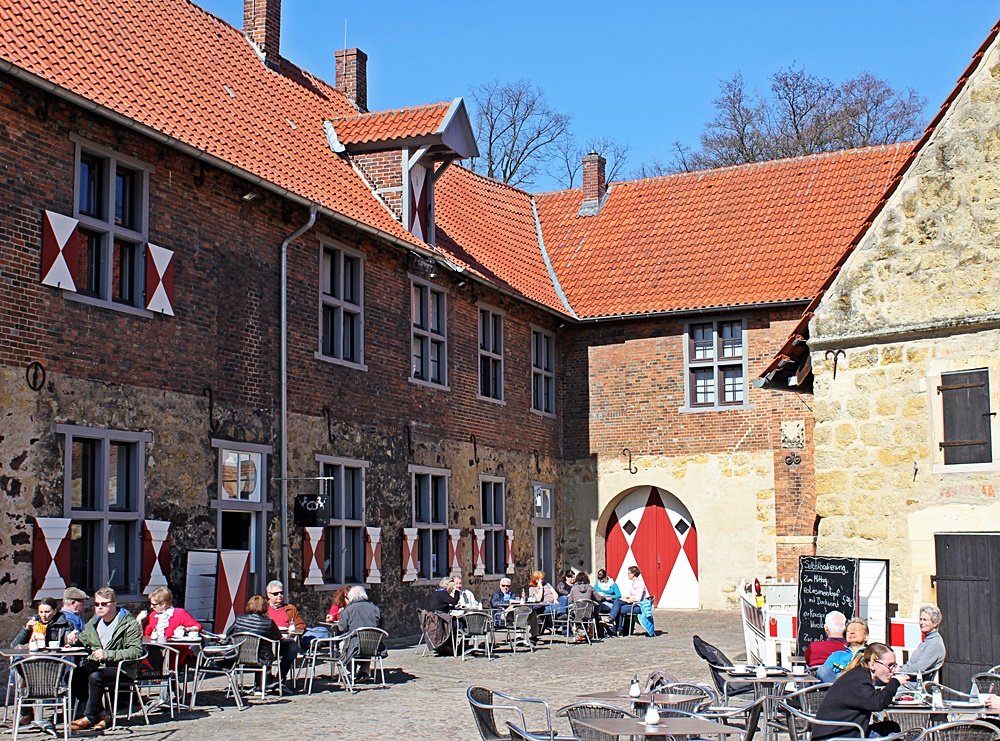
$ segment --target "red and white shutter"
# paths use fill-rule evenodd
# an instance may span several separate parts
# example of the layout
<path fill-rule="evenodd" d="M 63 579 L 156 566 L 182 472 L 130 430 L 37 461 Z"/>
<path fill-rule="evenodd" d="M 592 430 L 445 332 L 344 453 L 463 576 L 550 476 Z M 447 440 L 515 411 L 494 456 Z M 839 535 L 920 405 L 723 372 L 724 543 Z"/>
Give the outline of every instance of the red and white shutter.
<path fill-rule="evenodd" d="M 429 199 L 429 194 L 431 186 L 431 179 L 427 168 L 419 164 L 409 168 L 409 191 L 410 195 L 409 214 L 410 223 L 408 227 L 409 231 L 419 239 L 424 240 L 428 239 Z"/>
<path fill-rule="evenodd" d="M 146 299 L 145 308 L 150 311 L 173 316 L 174 270 L 174 252 L 148 242 L 146 251 L 145 270 Z"/>
<path fill-rule="evenodd" d="M 250 552 L 242 549 L 232 551 L 219 551 L 218 556 L 216 595 L 213 630 L 218 633 L 223 632 L 234 622 L 237 612 L 243 613 L 248 599 L 250 566 Z"/>
<path fill-rule="evenodd" d="M 305 527 L 302 534 L 303 562 L 303 585 L 308 586 L 322 585 L 324 581 L 323 569 L 324 553 L 324 527 Z"/>
<path fill-rule="evenodd" d="M 505 531 L 506 551 L 506 573 L 513 574 L 515 570 L 514 557 L 514 529 L 508 529 Z"/>
<path fill-rule="evenodd" d="M 160 587 L 167 587 L 170 572 L 169 537 L 170 521 L 144 520 L 142 535 L 142 565 L 140 585 L 140 593 L 146 595 Z"/>
<path fill-rule="evenodd" d="M 403 528 L 402 557 L 402 582 L 416 581 L 418 574 L 417 566 L 418 556 L 418 543 L 417 528 Z"/>
<path fill-rule="evenodd" d="M 448 529 L 449 543 L 448 542 L 449 555 L 449 576 L 461 576 L 460 549 L 461 529 Z"/>
<path fill-rule="evenodd" d="M 41 283 L 64 290 L 76 292 L 74 274 L 78 261 L 78 220 L 49 211 L 43 210 L 41 262 Z"/>
<path fill-rule="evenodd" d="M 774 614 L 769 616 L 768 625 L 768 636 L 780 640 L 796 640 L 797 634 L 797 616 L 790 614 Z"/>
<path fill-rule="evenodd" d="M 67 518 L 46 518 L 36 517 L 34 522 L 33 537 L 32 601 L 46 597 L 61 598 L 64 590 L 69 584 L 70 549 L 71 545 L 70 528 L 71 520 Z"/>
<path fill-rule="evenodd" d="M 485 576 L 485 529 L 473 529 L 473 535 L 472 547 L 473 553 L 473 575 L 478 576 Z"/>
<path fill-rule="evenodd" d="M 381 541 L 381 527 L 366 527 L 365 534 L 365 583 L 371 584 L 376 583 L 381 583 L 382 579 L 381 570 L 381 560 L 382 556 Z"/>
<path fill-rule="evenodd" d="M 889 645 L 895 651 L 901 651 L 912 652 L 921 643 L 924 637 L 920 629 L 918 620 L 910 618 L 901 618 L 897 619 L 890 619 L 889 632 Z"/>

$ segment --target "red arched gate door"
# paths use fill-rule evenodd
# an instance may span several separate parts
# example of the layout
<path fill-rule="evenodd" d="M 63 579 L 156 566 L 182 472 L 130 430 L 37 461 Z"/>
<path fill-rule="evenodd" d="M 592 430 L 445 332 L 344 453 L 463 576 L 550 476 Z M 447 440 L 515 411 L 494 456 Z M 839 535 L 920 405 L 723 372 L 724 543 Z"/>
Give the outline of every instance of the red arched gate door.
<path fill-rule="evenodd" d="M 674 495 L 651 486 L 642 486 L 629 492 L 616 503 L 609 517 L 606 533 L 606 569 L 625 593 L 630 585 L 626 572 L 629 566 L 638 566 L 657 607 L 699 608 L 697 534 L 693 519 L 685 506 Z"/>

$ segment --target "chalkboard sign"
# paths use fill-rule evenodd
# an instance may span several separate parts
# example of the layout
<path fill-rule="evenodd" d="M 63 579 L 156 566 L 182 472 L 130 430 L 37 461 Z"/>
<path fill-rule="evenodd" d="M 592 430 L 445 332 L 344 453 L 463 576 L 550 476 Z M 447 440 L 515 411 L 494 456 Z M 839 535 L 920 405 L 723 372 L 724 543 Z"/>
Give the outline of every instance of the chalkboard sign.
<path fill-rule="evenodd" d="M 324 494 L 307 494 L 296 496 L 294 502 L 294 523 L 296 527 L 314 527 L 329 525 L 330 515 L 330 498 Z"/>
<path fill-rule="evenodd" d="M 827 613 L 839 609 L 848 619 L 856 614 L 858 584 L 857 575 L 858 559 L 812 556 L 799 556 L 798 608 L 798 644 L 800 654 L 810 642 L 825 639 L 824 623 Z"/>

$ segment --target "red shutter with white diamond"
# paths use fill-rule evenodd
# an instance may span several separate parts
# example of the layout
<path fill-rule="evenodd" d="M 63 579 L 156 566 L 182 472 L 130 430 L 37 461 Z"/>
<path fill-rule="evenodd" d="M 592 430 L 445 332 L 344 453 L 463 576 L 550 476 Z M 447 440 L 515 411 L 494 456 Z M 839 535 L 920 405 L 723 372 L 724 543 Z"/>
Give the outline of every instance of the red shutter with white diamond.
<path fill-rule="evenodd" d="M 472 546 L 473 554 L 473 575 L 477 576 L 481 576 L 485 575 L 485 529 L 473 529 L 473 536 Z"/>
<path fill-rule="evenodd" d="M 514 560 L 514 529 L 508 529 L 505 531 L 506 549 L 506 573 L 513 574 L 515 569 Z"/>
<path fill-rule="evenodd" d="M 222 633 L 234 622 L 237 613 L 244 614 L 249 592 L 250 552 L 243 550 L 219 551 L 216 579 L 216 596 L 213 629 L 215 633 Z"/>
<path fill-rule="evenodd" d="M 417 528 L 403 528 L 402 557 L 402 582 L 416 581 L 418 574 L 417 568 L 418 552 L 417 554 L 418 543 Z"/>
<path fill-rule="evenodd" d="M 78 262 L 78 220 L 56 213 L 43 210 L 41 258 L 40 272 L 42 284 L 51 286 L 64 290 L 76 292 L 75 272 Z"/>
<path fill-rule="evenodd" d="M 448 529 L 449 541 L 449 576 L 461 576 L 460 552 L 461 529 Z"/>
<path fill-rule="evenodd" d="M 173 316 L 174 272 L 174 252 L 148 242 L 146 252 L 145 279 L 146 283 L 145 308 L 150 311 Z"/>
<path fill-rule="evenodd" d="M 429 201 L 429 194 L 431 186 L 431 180 L 428 169 L 420 164 L 409 169 L 410 186 L 409 190 L 410 196 L 409 214 L 410 220 L 409 231 L 419 239 L 424 240 L 428 239 Z"/>
<path fill-rule="evenodd" d="M 365 536 L 365 582 L 370 584 L 375 583 L 381 583 L 381 560 L 382 556 L 381 539 L 381 528 L 377 527 L 366 527 Z"/>
<path fill-rule="evenodd" d="M 69 586 L 71 537 L 70 532 L 71 519 L 65 518 L 47 518 L 35 517 L 33 532 L 33 545 L 32 600 L 50 597 L 61 599 L 64 589 Z"/>
<path fill-rule="evenodd" d="M 303 585 L 308 586 L 322 585 L 324 581 L 323 567 L 324 555 L 324 527 L 304 527 L 303 532 L 302 546 L 303 550 Z"/>
<path fill-rule="evenodd" d="M 143 524 L 142 539 L 142 566 L 140 584 L 140 593 L 146 595 L 158 588 L 168 586 L 170 568 L 169 545 L 169 537 L 170 521 L 145 520 Z"/>

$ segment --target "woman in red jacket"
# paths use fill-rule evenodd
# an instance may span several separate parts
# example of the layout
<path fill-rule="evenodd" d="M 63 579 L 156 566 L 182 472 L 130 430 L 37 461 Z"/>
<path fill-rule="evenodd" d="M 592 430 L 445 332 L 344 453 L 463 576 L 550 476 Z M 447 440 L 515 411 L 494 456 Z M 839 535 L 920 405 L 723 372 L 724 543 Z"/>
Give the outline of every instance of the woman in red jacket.
<path fill-rule="evenodd" d="M 173 593 L 166 587 L 161 587 L 154 590 L 150 595 L 151 614 L 144 610 L 137 615 L 137 619 L 142 627 L 145 638 L 154 641 L 163 641 L 202 632 L 202 625 L 183 608 L 173 607 Z M 190 649 L 186 646 L 178 646 L 180 654 L 178 660 L 180 665 L 185 664 L 192 656 Z"/>

